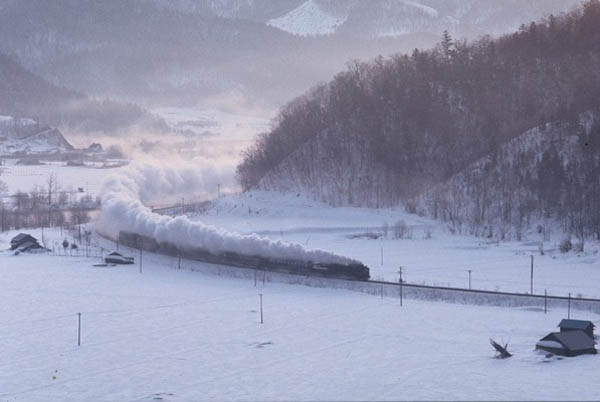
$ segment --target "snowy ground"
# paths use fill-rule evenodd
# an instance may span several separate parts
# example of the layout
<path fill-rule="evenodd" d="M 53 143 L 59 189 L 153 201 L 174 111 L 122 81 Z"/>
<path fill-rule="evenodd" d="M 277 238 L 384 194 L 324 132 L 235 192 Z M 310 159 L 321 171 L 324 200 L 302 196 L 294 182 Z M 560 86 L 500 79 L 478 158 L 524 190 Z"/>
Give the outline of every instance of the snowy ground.
<path fill-rule="evenodd" d="M 189 272 L 192 263 L 185 261 L 183 270 L 176 270 L 174 259 L 145 253 L 142 275 L 136 266 L 107 268 L 93 267 L 94 259 L 26 255 L 14 256 L 7 252 L 0 254 L 2 303 L 0 307 L 0 334 L 3 344 L 3 358 L 0 367 L 0 401 L 108 401 L 293 400 L 409 400 L 419 399 L 522 400 L 598 400 L 597 374 L 600 369 L 600 356 L 588 356 L 549 361 L 532 350 L 537 339 L 556 328 L 563 311 L 551 311 L 547 314 L 529 310 L 408 301 L 401 308 L 396 300 L 345 291 L 269 283 L 255 287 L 252 281 Z M 510 343 L 513 359 L 494 360 L 488 337 Z M 77 312 L 82 312 L 82 346 L 76 347 Z M 260 325 L 258 293 L 264 294 L 264 324 Z M 48 243 L 61 239 L 59 232 L 45 230 Z M 577 318 L 590 319 L 600 325 L 599 316 L 577 312 Z M 0 249 L 5 249 L 12 233 L 0 234 Z"/>
<path fill-rule="evenodd" d="M 545 255 L 541 256 L 538 248 L 540 241 L 539 235 L 530 233 L 527 240 L 519 241 L 496 242 L 470 236 L 450 235 L 441 223 L 406 213 L 401 209 L 335 208 L 305 198 L 271 192 L 253 192 L 245 194 L 223 197 L 204 215 L 196 216 L 202 221 L 242 233 L 258 233 L 274 239 L 284 239 L 315 248 L 320 248 L 360 260 L 370 267 L 372 278 L 397 281 L 398 269 L 402 265 L 404 279 L 409 282 L 432 285 L 468 287 L 468 270 L 472 270 L 472 287 L 479 289 L 524 292 L 530 291 L 530 256 L 534 254 L 534 292 L 543 294 L 545 289 L 551 294 L 600 298 L 600 244 L 588 241 L 585 254 L 561 254 L 556 247 L 562 237 L 557 233 L 544 245 Z M 388 239 L 369 240 L 363 237 L 351 239 L 352 235 L 381 231 L 381 227 L 386 221 L 391 227 L 397 220 L 403 220 L 412 228 L 412 239 L 392 239 L 392 228 Z M 431 232 L 431 239 L 426 239 L 427 232 Z M 381 256 L 383 249 L 383 265 Z"/>
<path fill-rule="evenodd" d="M 28 166 L 15 164 L 16 160 L 5 160 L 5 165 L 0 167 L 1 171 L 0 180 L 7 184 L 9 194 L 19 191 L 30 192 L 34 186 L 40 186 L 46 189 L 48 177 L 52 174 L 55 174 L 59 185 L 61 186 L 62 190 L 66 190 L 70 187 L 76 191 L 80 187 L 94 198 L 99 194 L 103 181 L 111 174 L 126 168 L 126 167 L 104 169 L 83 167 L 65 166 L 64 163 L 51 162 L 47 162 L 43 165 Z"/>

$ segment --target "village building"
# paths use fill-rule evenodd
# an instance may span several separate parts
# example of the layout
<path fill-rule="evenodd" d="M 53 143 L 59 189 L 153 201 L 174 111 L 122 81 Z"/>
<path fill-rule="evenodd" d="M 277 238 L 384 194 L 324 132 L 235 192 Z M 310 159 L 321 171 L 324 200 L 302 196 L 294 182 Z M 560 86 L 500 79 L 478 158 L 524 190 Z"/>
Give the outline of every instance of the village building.
<path fill-rule="evenodd" d="M 18 249 L 26 243 L 29 242 L 38 243 L 37 239 L 30 235 L 25 233 L 20 233 L 12 239 L 11 240 L 10 245 L 11 243 L 11 250 L 15 250 Z"/>
<path fill-rule="evenodd" d="M 590 338 L 594 339 L 594 324 L 590 321 L 581 320 L 563 319 L 559 324 L 560 332 L 564 332 L 575 331 L 579 330 L 585 332 Z"/>
<path fill-rule="evenodd" d="M 587 354 L 596 354 L 595 343 L 594 339 L 587 335 L 584 331 L 578 330 L 572 330 L 574 331 L 557 332 L 551 333 L 541 339 L 536 345 L 536 349 L 545 351 L 557 355 L 571 357 Z"/>
<path fill-rule="evenodd" d="M 49 251 L 39 244 L 37 239 L 30 235 L 25 233 L 21 233 L 12 239 L 11 240 L 11 250 L 15 250 L 17 253 L 24 252 L 28 252 L 32 253 L 37 252 L 44 252 Z"/>

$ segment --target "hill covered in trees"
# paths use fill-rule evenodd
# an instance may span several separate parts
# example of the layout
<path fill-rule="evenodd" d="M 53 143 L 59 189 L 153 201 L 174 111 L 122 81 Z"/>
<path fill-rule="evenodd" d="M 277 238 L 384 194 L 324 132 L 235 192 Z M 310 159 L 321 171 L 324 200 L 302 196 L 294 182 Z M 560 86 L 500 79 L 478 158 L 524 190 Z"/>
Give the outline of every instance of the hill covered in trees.
<path fill-rule="evenodd" d="M 598 174 L 600 147 L 597 119 L 600 114 L 600 1 L 591 0 L 572 12 L 524 25 L 517 32 L 495 39 L 484 37 L 475 42 L 456 41 L 447 33 L 435 49 L 352 64 L 330 82 L 316 88 L 282 108 L 271 132 L 262 135 L 246 153 L 237 171 L 242 188 L 260 187 L 304 192 L 335 205 L 390 205 L 405 202 L 415 211 L 433 190 L 445 184 L 447 189 L 437 192 L 437 199 L 453 205 L 452 192 L 463 191 L 467 198 L 474 197 L 472 180 L 449 180 L 460 173 L 467 174 L 481 158 L 492 157 L 489 168 L 502 166 L 516 154 L 501 151 L 505 145 L 537 127 L 542 138 L 567 130 L 568 141 L 543 142 L 553 145 L 553 149 L 544 146 L 519 155 L 524 158 L 523 165 L 514 165 L 514 173 L 500 170 L 501 180 L 490 181 L 483 186 L 498 204 L 510 209 L 498 218 L 495 211 L 488 211 L 491 217 L 512 224 L 513 212 L 523 205 L 508 199 L 515 189 L 523 187 L 528 189 L 527 210 L 539 217 L 563 219 L 574 211 L 583 211 L 587 231 L 600 234 L 593 210 L 599 210 L 600 178 Z M 465 220 L 476 221 L 464 202 L 460 207 Z M 570 140 L 576 143 L 574 152 L 563 152 Z M 506 187 L 503 192 L 495 191 L 500 184 Z M 577 182 L 579 187 L 565 186 Z M 434 212 L 423 207 L 421 212 Z M 557 196 L 572 193 L 571 197 Z"/>
<path fill-rule="evenodd" d="M 161 130 L 165 127 L 164 123 L 141 108 L 133 104 L 106 100 L 98 100 L 92 99 L 79 92 L 55 85 L 25 69 L 21 64 L 4 54 L 0 53 L 0 115 L 5 115 L 21 117 L 32 117 L 44 124 L 65 127 L 78 131 L 95 131 L 112 132 L 129 128 L 136 126 L 156 130 Z"/>

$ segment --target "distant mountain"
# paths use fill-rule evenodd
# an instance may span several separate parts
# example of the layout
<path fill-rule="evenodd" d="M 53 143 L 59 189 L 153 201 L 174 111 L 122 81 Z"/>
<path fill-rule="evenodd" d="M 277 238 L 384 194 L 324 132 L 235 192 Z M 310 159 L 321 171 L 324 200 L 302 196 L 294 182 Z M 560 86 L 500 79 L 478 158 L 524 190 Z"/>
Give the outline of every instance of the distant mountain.
<path fill-rule="evenodd" d="M 125 99 L 149 99 L 154 93 L 168 99 L 170 103 L 181 102 L 187 92 L 191 98 L 240 88 L 242 83 L 259 82 L 282 71 L 281 67 L 292 49 L 302 53 L 301 40 L 261 23 L 244 20 L 232 20 L 200 13 L 191 13 L 168 7 L 159 7 L 154 1 L 126 0 L 115 2 L 100 2 L 92 0 L 29 0 L 25 2 L 10 2 L 0 9 L 0 50 L 16 58 L 31 71 L 54 83 L 101 96 L 114 96 Z"/>
<path fill-rule="evenodd" d="M 518 28 L 522 23 L 551 14 L 566 11 L 582 2 L 578 0 L 534 0 L 525 2 L 521 0 L 499 0 L 493 1 L 465 0 L 305 0 L 302 4 L 282 15 L 268 21 L 268 24 L 294 34 L 312 36 L 335 34 L 345 34 L 364 37 L 394 37 L 412 33 L 429 33 L 437 35 L 446 30 L 457 36 L 473 37 L 483 34 L 501 34 Z"/>
<path fill-rule="evenodd" d="M 451 221 L 461 219 L 463 224 L 488 225 L 514 227 L 515 217 L 520 216 L 519 225 L 545 217 L 564 221 L 564 227 L 574 229 L 576 218 L 584 221 L 586 231 L 600 234 L 600 19 L 600 0 L 591 0 L 575 11 L 528 24 L 512 34 L 495 39 L 486 37 L 469 44 L 446 35 L 436 48 L 364 63 L 353 63 L 333 80 L 292 101 L 282 109 L 272 130 L 259 138 L 247 152 L 237 171 L 241 185 L 246 189 L 255 187 L 303 193 L 335 205 L 393 205 L 403 202 L 414 212 L 418 212 L 418 198 L 438 187 L 445 189 L 428 198 L 435 204 L 422 210 Z M 526 141 L 540 141 L 543 145 L 513 152 L 503 150 L 527 132 Z M 471 172 L 484 157 L 492 161 L 472 177 Z M 473 213 L 469 205 L 484 205 L 488 212 Z M 493 214 L 488 203 L 497 200 Z M 588 116 L 585 125 L 580 116 Z M 529 192 L 520 197 L 523 188 Z"/>
<path fill-rule="evenodd" d="M 138 126 L 160 130 L 164 128 L 164 124 L 159 120 L 135 105 L 109 101 L 99 101 L 91 99 L 81 93 L 55 85 L 28 71 L 21 65 L 10 57 L 0 53 L 0 115 L 34 117 L 43 124 L 49 124 L 55 126 L 64 126 L 83 131 L 103 131 L 108 132 Z"/>
<path fill-rule="evenodd" d="M 370 58 L 432 45 L 446 28 L 459 35 L 481 33 L 485 27 L 491 27 L 492 32 L 503 32 L 529 19 L 568 7 L 576 0 L 532 0 L 524 4 L 519 0 L 478 1 L 474 0 L 276 0 L 132 0 L 110 1 L 80 0 L 1 0 L 0 5 L 0 50 L 17 60 L 29 70 L 54 84 L 78 90 L 94 96 L 111 97 L 151 105 L 195 104 L 208 96 L 232 92 L 244 94 L 251 102 L 278 105 L 318 83 L 332 78 L 349 60 Z"/>
<path fill-rule="evenodd" d="M 301 4 L 304 0 L 206 0 L 202 1 L 188 0 L 145 0 L 162 7 L 181 11 L 209 16 L 217 16 L 225 18 L 255 21 L 264 23 L 273 18 L 283 15 Z"/>

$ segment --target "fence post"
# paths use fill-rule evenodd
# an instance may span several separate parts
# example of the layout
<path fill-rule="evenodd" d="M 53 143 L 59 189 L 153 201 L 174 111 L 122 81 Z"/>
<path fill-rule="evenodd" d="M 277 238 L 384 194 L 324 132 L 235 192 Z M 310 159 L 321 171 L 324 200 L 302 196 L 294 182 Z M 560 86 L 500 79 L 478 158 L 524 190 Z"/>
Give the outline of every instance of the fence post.
<path fill-rule="evenodd" d="M 546 315 L 547 311 L 547 289 L 545 289 L 544 292 L 544 312 Z"/>
<path fill-rule="evenodd" d="M 78 323 L 77 340 L 77 345 L 80 346 L 81 342 L 81 312 L 77 313 L 78 317 Z"/>
<path fill-rule="evenodd" d="M 530 282 L 530 292 L 533 296 L 533 286 L 534 268 L 534 257 L 532 253 L 531 258 L 531 265 Z"/>
<path fill-rule="evenodd" d="M 571 293 L 569 293 L 568 296 L 568 319 L 570 319 L 570 314 L 571 298 Z"/>

